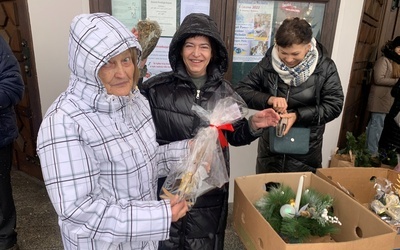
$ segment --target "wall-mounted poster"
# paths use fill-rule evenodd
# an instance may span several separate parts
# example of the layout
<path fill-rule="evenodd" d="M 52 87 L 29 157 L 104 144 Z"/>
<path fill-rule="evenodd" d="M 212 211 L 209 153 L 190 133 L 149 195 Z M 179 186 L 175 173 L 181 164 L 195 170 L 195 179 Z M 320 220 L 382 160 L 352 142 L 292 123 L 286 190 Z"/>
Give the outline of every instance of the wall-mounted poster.
<path fill-rule="evenodd" d="M 168 37 L 161 37 L 158 42 L 155 48 L 148 58 L 146 63 L 147 67 L 147 73 L 143 80 L 145 80 L 160 73 L 172 70 L 170 66 L 168 55 L 169 47 L 172 38 Z"/>
<path fill-rule="evenodd" d="M 176 30 L 177 9 L 177 5 L 176 0 L 147 0 L 146 9 L 147 14 L 147 18 L 152 20 L 156 20 L 162 28 L 162 32 L 161 36 L 173 36 Z"/>
<path fill-rule="evenodd" d="M 181 24 L 185 17 L 191 13 L 203 13 L 209 15 L 210 7 L 210 0 L 181 0 L 181 5 L 180 22 Z"/>
<path fill-rule="evenodd" d="M 314 37 L 318 40 L 320 39 L 322 26 L 325 9 L 325 3 L 317 3 L 293 1 L 266 1 L 244 0 L 237 0 L 236 19 L 234 45 L 233 51 L 232 78 L 232 82 L 235 83 L 241 79 L 260 61 L 267 51 L 274 43 L 275 32 L 281 24 L 285 18 L 296 17 L 303 18 L 309 22 L 312 27 Z"/>
<path fill-rule="evenodd" d="M 234 45 L 233 62 L 259 62 L 270 45 L 270 41 L 274 2 L 264 1 L 247 1 L 239 0 L 237 4 L 235 34 Z"/>
<path fill-rule="evenodd" d="M 131 28 L 135 27 L 138 22 L 141 18 L 141 10 L 142 6 L 141 1 L 133 0 L 113 0 L 112 3 L 112 15 L 119 19 L 119 20 L 129 28 Z"/>

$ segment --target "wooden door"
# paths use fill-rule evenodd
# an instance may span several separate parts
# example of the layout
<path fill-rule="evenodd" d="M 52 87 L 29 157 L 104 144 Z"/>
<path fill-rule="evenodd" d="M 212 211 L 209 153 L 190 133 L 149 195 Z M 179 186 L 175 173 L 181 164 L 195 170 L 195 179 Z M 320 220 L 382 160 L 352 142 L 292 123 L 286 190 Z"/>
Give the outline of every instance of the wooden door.
<path fill-rule="evenodd" d="M 346 131 L 352 132 L 356 137 L 365 131 L 369 118 L 369 113 L 366 109 L 367 105 L 370 85 L 372 78 L 372 69 L 378 53 L 381 47 L 384 33 L 388 30 L 393 30 L 394 27 L 384 22 L 386 17 L 390 14 L 391 1 L 385 0 L 365 0 L 363 10 L 358 36 L 352 67 L 348 89 L 346 96 L 345 105 L 343 109 L 343 115 L 342 124 L 339 137 L 338 147 L 343 148 L 346 144 Z M 385 42 L 390 39 L 386 37 Z"/>
<path fill-rule="evenodd" d="M 25 85 L 25 90 L 23 100 L 15 107 L 19 130 L 19 136 L 14 145 L 14 166 L 18 169 L 32 176 L 42 180 L 41 170 L 38 158 L 36 154 L 36 144 L 37 132 L 41 122 L 42 118 L 39 95 L 37 77 L 33 50 L 28 10 L 27 4 L 27 0 L 0 0 L 0 35 L 4 37 L 9 44 L 15 55 L 20 63 L 22 73 Z"/>

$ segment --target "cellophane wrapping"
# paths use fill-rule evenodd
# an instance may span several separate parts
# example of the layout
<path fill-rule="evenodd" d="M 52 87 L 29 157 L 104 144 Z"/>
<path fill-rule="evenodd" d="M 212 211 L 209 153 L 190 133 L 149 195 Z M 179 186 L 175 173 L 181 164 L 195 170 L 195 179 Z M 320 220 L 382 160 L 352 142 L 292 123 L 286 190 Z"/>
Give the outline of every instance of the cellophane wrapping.
<path fill-rule="evenodd" d="M 245 116 L 247 111 L 246 105 L 240 97 L 236 96 L 230 97 L 226 97 L 215 102 L 212 110 L 206 110 L 198 105 L 193 105 L 192 110 L 202 119 L 209 122 L 209 126 L 199 129 L 190 146 L 190 153 L 171 171 L 167 177 L 160 194 L 161 198 L 170 198 L 174 195 L 178 195 L 181 200 L 185 199 L 190 206 L 194 205 L 197 197 L 217 187 L 221 187 L 230 180 L 222 151 L 222 146 L 227 146 L 220 140 L 226 140 L 222 131 Z"/>

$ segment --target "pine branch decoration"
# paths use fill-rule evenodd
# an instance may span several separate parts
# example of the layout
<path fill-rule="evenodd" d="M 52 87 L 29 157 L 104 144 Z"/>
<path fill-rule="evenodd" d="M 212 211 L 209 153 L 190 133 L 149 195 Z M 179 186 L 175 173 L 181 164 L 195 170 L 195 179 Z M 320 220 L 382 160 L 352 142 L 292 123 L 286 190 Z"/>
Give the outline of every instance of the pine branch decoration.
<path fill-rule="evenodd" d="M 281 185 L 278 187 L 272 188 L 269 193 L 268 193 L 255 203 L 255 206 L 278 234 L 288 243 L 301 243 L 311 236 L 320 236 L 320 237 L 338 232 L 338 228 L 335 224 L 341 225 L 340 221 L 332 213 L 333 198 L 328 195 L 321 194 L 313 189 L 307 189 L 302 195 L 300 204 L 301 210 L 292 218 L 282 216 L 280 211 L 282 206 L 289 204 L 293 205 L 293 201 L 295 200 L 295 193 L 289 186 Z"/>

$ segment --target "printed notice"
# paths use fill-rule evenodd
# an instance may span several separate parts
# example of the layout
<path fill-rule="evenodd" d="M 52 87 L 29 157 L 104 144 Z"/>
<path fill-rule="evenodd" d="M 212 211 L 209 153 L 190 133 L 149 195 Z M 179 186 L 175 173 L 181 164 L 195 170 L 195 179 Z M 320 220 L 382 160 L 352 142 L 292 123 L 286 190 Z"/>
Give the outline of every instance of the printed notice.
<path fill-rule="evenodd" d="M 144 78 L 144 81 L 145 80 L 162 72 L 170 71 L 172 70 L 170 66 L 168 55 L 169 47 L 172 38 L 167 38 L 161 37 L 158 42 L 155 48 L 148 58 L 146 63 L 147 67 L 147 74 Z"/>
<path fill-rule="evenodd" d="M 210 9 L 210 0 L 187 0 L 185 1 L 181 1 L 181 5 L 180 22 L 181 24 L 185 17 L 191 13 L 201 13 L 209 15 Z"/>
<path fill-rule="evenodd" d="M 112 15 L 122 22 L 125 26 L 131 29 L 136 26 L 137 22 L 141 19 L 141 1 L 131 0 L 112 0 Z"/>
<path fill-rule="evenodd" d="M 147 0 L 146 10 L 147 12 L 147 17 L 151 20 L 156 20 L 159 24 L 161 26 L 162 32 L 161 36 L 173 36 L 176 30 L 177 9 L 177 5 L 176 0 Z"/>
<path fill-rule="evenodd" d="M 256 62 L 260 61 L 270 45 L 270 41 L 272 21 L 274 3 L 270 1 L 250 1 L 238 0 L 237 9 L 234 45 L 233 62 Z"/>

